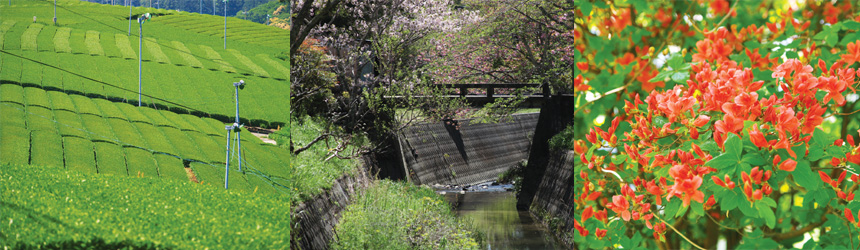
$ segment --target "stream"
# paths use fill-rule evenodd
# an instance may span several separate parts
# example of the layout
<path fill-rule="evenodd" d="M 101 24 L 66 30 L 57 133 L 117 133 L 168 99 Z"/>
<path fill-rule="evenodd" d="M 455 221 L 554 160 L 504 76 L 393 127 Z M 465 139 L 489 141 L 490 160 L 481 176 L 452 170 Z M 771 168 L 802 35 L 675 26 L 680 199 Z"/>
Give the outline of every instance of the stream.
<path fill-rule="evenodd" d="M 485 183 L 462 189 L 455 189 L 439 190 L 438 193 L 442 194 L 454 207 L 456 215 L 469 221 L 483 233 L 487 250 L 518 249 L 527 250 L 562 249 L 561 244 L 537 221 L 532 218 L 528 211 L 517 211 L 515 194 L 511 190 L 513 186 L 508 184 L 500 185 L 493 185 Z"/>

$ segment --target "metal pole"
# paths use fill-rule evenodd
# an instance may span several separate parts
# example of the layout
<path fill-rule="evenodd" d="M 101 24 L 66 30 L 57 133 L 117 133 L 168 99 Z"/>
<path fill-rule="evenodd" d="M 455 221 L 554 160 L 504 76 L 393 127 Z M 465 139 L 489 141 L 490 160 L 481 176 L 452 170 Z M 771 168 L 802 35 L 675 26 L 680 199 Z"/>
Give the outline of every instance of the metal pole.
<path fill-rule="evenodd" d="M 241 164 L 242 164 L 241 159 L 241 151 L 240 136 L 241 130 L 240 130 L 236 132 L 237 134 L 237 143 L 236 141 L 237 149 L 237 153 L 239 161 L 239 169 L 240 173 L 242 171 Z M 240 121 L 239 116 L 239 103 L 238 92 L 239 88 L 238 84 L 235 88 L 236 111 L 236 124 L 238 125 Z"/>
<path fill-rule="evenodd" d="M 232 129 L 228 129 L 227 143 L 226 152 L 226 157 L 225 176 L 225 189 L 228 189 L 228 178 L 229 172 L 230 152 L 230 136 L 232 132 Z"/>
<path fill-rule="evenodd" d="M 202 14 L 202 0 L 199 0 L 199 13 Z"/>
<path fill-rule="evenodd" d="M 139 49 L 138 53 L 139 57 L 139 101 L 139 108 L 141 105 L 141 99 L 142 87 L 141 83 L 142 69 L 142 23 L 139 22 Z"/>
<path fill-rule="evenodd" d="M 128 1 L 129 9 L 129 21 L 128 32 L 128 36 L 130 36 L 131 19 L 132 17 L 132 7 L 133 5 L 131 1 L 133 0 L 126 0 Z"/>
<path fill-rule="evenodd" d="M 226 41 L 227 31 L 226 27 L 227 23 L 227 18 L 226 14 L 227 8 L 227 3 L 225 0 L 224 5 L 224 48 L 226 51 Z"/>
<path fill-rule="evenodd" d="M 57 21 L 56 8 L 56 0 L 54 0 L 54 15 L 53 22 L 54 20 L 54 25 L 57 25 Z"/>

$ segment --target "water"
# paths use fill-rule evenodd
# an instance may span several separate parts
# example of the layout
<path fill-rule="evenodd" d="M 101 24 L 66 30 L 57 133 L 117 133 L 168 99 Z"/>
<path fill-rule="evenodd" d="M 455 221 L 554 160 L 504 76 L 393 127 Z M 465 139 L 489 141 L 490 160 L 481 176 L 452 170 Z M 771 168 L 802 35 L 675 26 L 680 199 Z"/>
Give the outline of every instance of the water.
<path fill-rule="evenodd" d="M 478 190 L 483 189 L 496 191 L 463 192 L 452 190 L 447 190 L 444 195 L 449 202 L 455 206 L 457 215 L 471 221 L 484 235 L 487 250 L 519 249 L 526 250 L 562 249 L 561 244 L 548 232 L 543 227 L 539 222 L 535 221 L 527 211 L 517 211 L 516 206 L 516 198 L 512 192 L 504 192 L 505 188 L 490 185 L 486 188 L 477 185 Z"/>

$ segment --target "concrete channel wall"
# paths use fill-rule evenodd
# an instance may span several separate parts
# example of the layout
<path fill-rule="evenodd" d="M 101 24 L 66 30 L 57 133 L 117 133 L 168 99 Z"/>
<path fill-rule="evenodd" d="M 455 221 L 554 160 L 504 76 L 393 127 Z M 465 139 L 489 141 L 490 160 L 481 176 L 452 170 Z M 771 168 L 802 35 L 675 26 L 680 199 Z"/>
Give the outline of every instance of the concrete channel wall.
<path fill-rule="evenodd" d="M 531 205 L 531 212 L 545 225 L 549 226 L 551 230 L 562 242 L 572 249 L 573 243 L 572 235 L 573 231 L 573 183 L 574 179 L 573 168 L 573 162 L 575 155 L 574 151 L 560 151 L 562 150 L 551 153 L 548 166 Z"/>
<path fill-rule="evenodd" d="M 353 197 L 362 193 L 370 185 L 371 181 L 365 166 L 359 166 L 355 175 L 346 174 L 335 181 L 331 189 L 317 195 L 293 208 L 292 214 L 291 243 L 291 249 L 298 250 L 306 250 L 329 249 L 328 243 L 335 237 L 334 227 L 336 226 L 341 216 L 341 212 L 349 205 Z"/>
<path fill-rule="evenodd" d="M 520 161 L 528 158 L 532 139 L 538 119 L 539 113 L 530 113 L 514 115 L 500 123 L 479 123 L 473 124 L 471 120 L 448 121 L 435 123 L 419 124 L 406 129 L 405 136 L 401 135 L 400 145 L 406 167 L 409 173 L 411 181 L 416 184 L 428 184 L 459 185 L 474 184 L 495 179 L 501 173 L 517 165 Z"/>

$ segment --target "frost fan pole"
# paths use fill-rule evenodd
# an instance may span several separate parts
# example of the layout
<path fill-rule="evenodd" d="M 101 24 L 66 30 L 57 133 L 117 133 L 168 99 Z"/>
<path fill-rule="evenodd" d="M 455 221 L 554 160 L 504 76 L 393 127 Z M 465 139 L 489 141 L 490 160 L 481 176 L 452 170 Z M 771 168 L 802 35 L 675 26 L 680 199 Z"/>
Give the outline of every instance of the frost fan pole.
<path fill-rule="evenodd" d="M 229 164 L 231 160 L 231 150 L 230 146 L 231 142 L 231 133 L 234 132 L 236 133 L 236 141 L 234 145 L 237 157 L 238 163 L 238 168 L 240 172 L 242 172 L 241 145 L 240 141 L 241 139 L 240 134 L 242 126 L 244 125 L 240 124 L 239 113 L 238 94 L 240 89 L 243 89 L 245 84 L 244 80 L 239 80 L 241 81 L 233 83 L 235 88 L 235 92 L 236 114 L 235 123 L 231 125 L 225 125 L 225 129 L 228 131 L 227 138 L 226 156 L 225 173 L 225 189 L 228 189 L 229 173 Z"/>
<path fill-rule="evenodd" d="M 224 0 L 224 49 L 227 49 L 227 0 Z M 236 113 L 236 117 L 239 117 L 238 113 L 237 115 Z"/>
<path fill-rule="evenodd" d="M 138 105 L 140 108 L 141 104 L 141 99 L 142 87 L 141 83 L 142 75 L 142 36 L 143 38 L 142 31 L 142 26 L 145 21 L 151 18 L 150 14 L 149 13 L 145 13 L 138 18 L 139 28 L 139 49 L 138 53 L 139 59 L 139 98 L 138 96 L 139 101 Z"/>
<path fill-rule="evenodd" d="M 128 1 L 129 9 L 129 21 L 128 32 L 128 36 L 130 36 L 131 21 L 132 15 L 132 9 L 133 5 L 132 0 L 126 0 Z"/>

